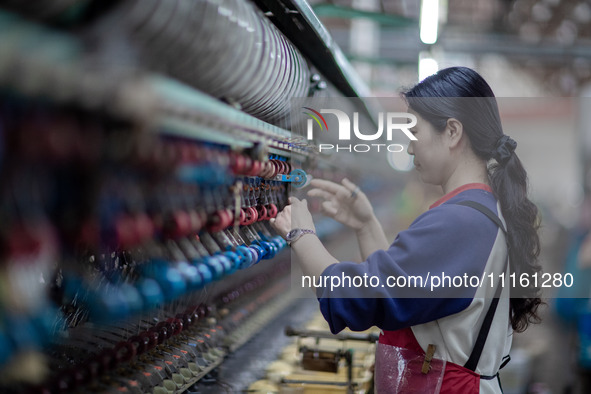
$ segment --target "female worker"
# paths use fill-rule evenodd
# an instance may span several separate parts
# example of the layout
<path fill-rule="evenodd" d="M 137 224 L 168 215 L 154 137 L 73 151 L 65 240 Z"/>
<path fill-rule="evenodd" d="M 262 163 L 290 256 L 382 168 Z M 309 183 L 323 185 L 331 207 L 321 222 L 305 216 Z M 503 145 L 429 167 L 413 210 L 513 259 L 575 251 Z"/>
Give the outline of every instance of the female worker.
<path fill-rule="evenodd" d="M 381 284 L 362 288 L 351 286 L 337 289 L 317 288 L 320 309 L 334 334 L 347 327 L 353 330 L 364 330 L 375 325 L 382 330 L 376 352 L 376 392 L 501 393 L 498 370 L 507 361 L 513 331 L 523 332 L 530 322 L 538 322 L 537 309 L 541 302 L 536 289 L 511 289 L 499 279 L 512 272 L 530 275 L 540 271 L 538 263 L 539 246 L 537 208 L 527 197 L 527 175 L 515 152 L 516 142 L 503 133 L 494 93 L 483 78 L 473 70 L 461 66 L 441 70 L 421 82 L 404 94 L 410 112 L 417 116 L 418 123 L 411 130 L 418 140 L 410 142 L 408 153 L 414 157 L 414 164 L 423 182 L 442 186 L 444 195 L 389 244 L 366 196 L 348 179 L 339 184 L 314 179 L 308 195 L 325 199 L 322 204 L 325 214 L 356 230 L 364 262 L 339 262 L 329 254 L 315 234 L 315 228 L 305 200 L 290 198 L 290 204 L 271 222 L 275 229 L 286 236 L 306 276 L 327 277 L 378 277 Z M 483 278 L 482 287 L 464 283 L 460 287 L 440 282 L 444 277 Z M 393 279 L 415 279 L 413 290 L 392 286 Z M 418 277 L 431 283 L 415 285 Z M 433 286 L 433 275 L 437 275 L 438 286 Z"/>

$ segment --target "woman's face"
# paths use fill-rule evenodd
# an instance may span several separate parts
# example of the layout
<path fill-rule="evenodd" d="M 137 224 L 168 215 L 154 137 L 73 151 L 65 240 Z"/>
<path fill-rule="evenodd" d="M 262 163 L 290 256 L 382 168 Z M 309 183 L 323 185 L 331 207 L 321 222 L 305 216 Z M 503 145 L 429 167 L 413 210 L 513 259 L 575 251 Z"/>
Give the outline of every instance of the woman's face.
<path fill-rule="evenodd" d="M 443 133 L 436 131 L 432 125 L 413 110 L 409 109 L 408 111 L 417 117 L 417 125 L 410 130 L 417 139 L 416 141 L 411 141 L 408 147 L 408 153 L 414 157 L 413 162 L 420 175 L 422 181 L 429 184 L 442 185 L 446 182 L 450 173 L 451 157 L 449 149 L 445 143 Z"/>

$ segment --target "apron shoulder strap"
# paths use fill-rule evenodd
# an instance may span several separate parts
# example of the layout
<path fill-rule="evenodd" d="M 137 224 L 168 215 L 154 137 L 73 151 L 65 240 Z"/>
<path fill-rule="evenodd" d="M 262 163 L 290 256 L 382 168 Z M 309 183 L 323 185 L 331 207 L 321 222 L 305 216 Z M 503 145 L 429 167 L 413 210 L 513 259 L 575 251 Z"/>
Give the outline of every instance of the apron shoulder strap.
<path fill-rule="evenodd" d="M 475 345 L 464 367 L 472 371 L 475 371 L 482 353 L 498 304 L 500 295 L 502 289 L 499 285 L 495 291 L 495 295 L 487 312 L 484 320 L 477 337 Z M 468 206 L 481 212 L 497 225 L 506 235 L 507 231 L 500 218 L 495 213 L 485 206 L 477 202 L 468 200 L 456 203 L 456 205 Z M 508 264 L 508 255 L 507 257 L 503 272 L 505 272 Z"/>
<path fill-rule="evenodd" d="M 474 201 L 466 200 L 454 204 L 459 205 L 470 207 L 479 211 L 489 218 L 492 221 L 506 234 L 507 232 L 506 228 L 501 220 L 494 212 L 484 205 Z"/>

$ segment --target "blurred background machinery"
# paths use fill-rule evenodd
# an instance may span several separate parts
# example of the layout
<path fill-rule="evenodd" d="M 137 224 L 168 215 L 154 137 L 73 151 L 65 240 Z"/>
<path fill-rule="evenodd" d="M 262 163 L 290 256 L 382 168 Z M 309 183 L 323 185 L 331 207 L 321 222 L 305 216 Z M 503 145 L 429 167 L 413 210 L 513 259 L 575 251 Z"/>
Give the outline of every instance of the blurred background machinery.
<path fill-rule="evenodd" d="M 315 146 L 288 131 L 298 120 L 291 115 L 292 98 L 367 95 L 365 88 L 305 2 L 293 2 L 285 13 L 290 19 L 272 21 L 274 2 L 256 4 L 249 1 L 77 1 L 45 0 L 33 5 L 4 0 L 0 5 L 1 154 L 0 159 L 1 270 L 0 323 L 1 392 L 237 392 L 263 376 L 263 358 L 272 359 L 289 340 L 283 334 L 284 324 L 301 325 L 314 311 L 314 302 L 298 301 L 297 291 L 290 290 L 290 264 L 285 242 L 267 223 L 286 205 L 290 190 L 303 187 L 312 175 L 336 180 L 340 173 L 338 162 L 318 159 Z M 264 357 L 251 347 L 254 335 L 267 340 Z M 356 386 L 351 379 L 341 389 L 351 392 Z M 352 371 L 352 353 L 346 353 L 350 375 Z M 282 30 L 299 40 L 295 45 Z M 371 382 L 366 371 L 364 388 Z M 273 347 L 269 338 L 280 339 Z"/>

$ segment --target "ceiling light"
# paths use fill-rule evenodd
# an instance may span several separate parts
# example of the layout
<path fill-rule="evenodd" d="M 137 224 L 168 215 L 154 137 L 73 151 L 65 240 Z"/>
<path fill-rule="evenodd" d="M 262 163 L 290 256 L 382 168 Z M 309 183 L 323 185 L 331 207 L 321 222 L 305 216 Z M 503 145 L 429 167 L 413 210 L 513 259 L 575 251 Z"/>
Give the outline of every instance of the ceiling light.
<path fill-rule="evenodd" d="M 431 57 L 425 56 L 421 54 L 419 57 L 419 67 L 418 71 L 419 77 L 419 82 L 431 75 L 435 74 L 438 70 L 438 64 L 436 60 Z"/>
<path fill-rule="evenodd" d="M 423 43 L 428 44 L 433 44 L 437 41 L 438 33 L 439 11 L 439 0 L 422 0 L 421 4 L 420 23 L 420 38 Z"/>

